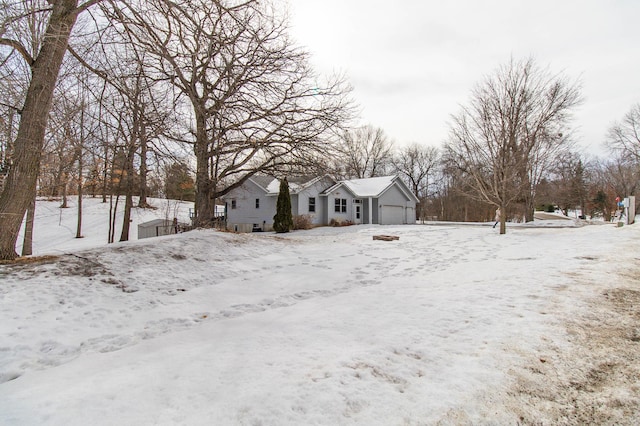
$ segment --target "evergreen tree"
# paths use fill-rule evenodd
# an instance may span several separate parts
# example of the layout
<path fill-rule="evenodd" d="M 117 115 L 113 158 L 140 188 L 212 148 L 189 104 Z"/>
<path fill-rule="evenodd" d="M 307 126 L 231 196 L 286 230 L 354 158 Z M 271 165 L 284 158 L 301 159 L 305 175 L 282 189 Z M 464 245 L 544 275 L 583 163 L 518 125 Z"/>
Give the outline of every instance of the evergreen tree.
<path fill-rule="evenodd" d="M 280 181 L 280 185 L 276 209 L 276 213 L 274 217 L 273 229 L 278 233 L 285 233 L 290 231 L 293 227 L 293 220 L 291 206 L 291 200 L 288 183 L 286 177 Z"/>
<path fill-rule="evenodd" d="M 195 201 L 195 183 L 189 172 L 188 166 L 181 162 L 174 162 L 167 167 L 165 173 L 165 194 L 167 199 L 172 199 L 186 201 Z"/>

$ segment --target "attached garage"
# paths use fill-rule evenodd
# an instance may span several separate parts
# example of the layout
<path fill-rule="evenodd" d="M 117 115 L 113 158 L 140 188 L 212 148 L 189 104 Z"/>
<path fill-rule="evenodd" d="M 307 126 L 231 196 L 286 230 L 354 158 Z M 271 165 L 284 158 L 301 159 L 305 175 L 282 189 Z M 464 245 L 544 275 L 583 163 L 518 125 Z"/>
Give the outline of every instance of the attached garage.
<path fill-rule="evenodd" d="M 380 224 L 385 225 L 391 225 L 404 224 L 406 223 L 405 216 L 405 206 L 389 205 L 383 205 L 381 208 L 381 213 Z"/>

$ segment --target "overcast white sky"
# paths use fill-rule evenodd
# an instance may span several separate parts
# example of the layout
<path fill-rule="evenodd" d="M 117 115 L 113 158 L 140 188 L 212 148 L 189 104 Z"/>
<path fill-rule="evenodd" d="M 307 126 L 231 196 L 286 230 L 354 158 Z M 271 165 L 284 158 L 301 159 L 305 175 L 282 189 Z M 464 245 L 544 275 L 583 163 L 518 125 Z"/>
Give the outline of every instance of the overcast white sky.
<path fill-rule="evenodd" d="M 640 102 L 640 0 L 454 0 L 448 1 L 410 0 L 289 0 L 293 38 L 312 53 L 314 66 L 320 73 L 345 72 L 354 88 L 354 96 L 361 108 L 361 122 L 381 127 L 399 144 L 415 142 L 439 146 L 447 135 L 449 117 L 468 101 L 472 87 L 512 58 L 521 59 L 533 56 L 539 65 L 581 81 L 585 102 L 575 112 L 576 140 L 590 153 L 603 154 L 601 145 L 612 122 L 621 120 L 634 103 Z"/>

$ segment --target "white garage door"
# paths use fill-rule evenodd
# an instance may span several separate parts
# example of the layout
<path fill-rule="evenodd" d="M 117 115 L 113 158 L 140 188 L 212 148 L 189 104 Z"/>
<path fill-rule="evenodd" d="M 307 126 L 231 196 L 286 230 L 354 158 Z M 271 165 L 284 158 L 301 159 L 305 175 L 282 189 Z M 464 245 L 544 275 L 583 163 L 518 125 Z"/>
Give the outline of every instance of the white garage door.
<path fill-rule="evenodd" d="M 384 225 L 401 224 L 405 223 L 404 212 L 404 206 L 398 206 L 386 205 L 382 207 L 381 212 L 382 217 L 380 223 Z"/>

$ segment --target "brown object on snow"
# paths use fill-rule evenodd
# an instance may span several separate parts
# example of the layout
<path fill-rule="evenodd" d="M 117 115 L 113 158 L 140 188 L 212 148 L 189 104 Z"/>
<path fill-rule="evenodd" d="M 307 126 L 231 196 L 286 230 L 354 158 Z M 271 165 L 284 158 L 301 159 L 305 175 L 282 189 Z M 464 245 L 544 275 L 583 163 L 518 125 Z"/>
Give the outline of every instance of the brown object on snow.
<path fill-rule="evenodd" d="M 374 235 L 373 238 L 373 240 L 379 240 L 388 241 L 399 240 L 399 237 L 397 236 L 385 235 Z"/>

